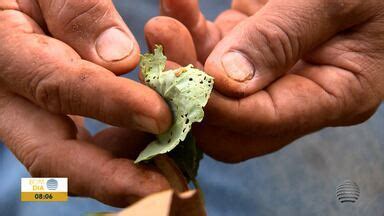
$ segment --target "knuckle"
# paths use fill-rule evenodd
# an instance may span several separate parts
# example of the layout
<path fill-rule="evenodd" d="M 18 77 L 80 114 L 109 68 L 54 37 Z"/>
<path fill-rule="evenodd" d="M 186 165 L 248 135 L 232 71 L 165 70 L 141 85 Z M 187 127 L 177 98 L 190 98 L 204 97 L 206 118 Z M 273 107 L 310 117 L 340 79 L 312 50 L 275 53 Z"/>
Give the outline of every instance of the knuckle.
<path fill-rule="evenodd" d="M 127 176 L 125 171 L 121 168 L 131 164 L 125 159 L 113 159 L 105 162 L 104 166 L 100 169 L 101 175 L 106 177 L 100 179 L 99 184 L 97 188 L 90 188 L 90 195 L 101 201 L 106 203 L 110 203 L 114 205 L 127 205 L 127 203 L 131 203 L 137 200 L 141 197 L 145 196 L 139 194 L 145 190 L 141 190 L 136 193 L 130 189 L 135 188 L 132 184 L 138 176 L 143 175 L 137 170 L 132 170 Z M 120 181 L 121 179 L 122 173 L 125 173 L 125 177 L 127 181 Z M 112 182 L 113 187 L 110 186 Z"/>
<path fill-rule="evenodd" d="M 325 10 L 331 18 L 332 17 L 338 17 L 346 15 L 351 13 L 356 10 L 360 6 L 363 1 L 359 0 L 323 0 L 323 7 L 327 10 Z"/>
<path fill-rule="evenodd" d="M 328 18 L 330 22 L 338 23 L 342 26 L 351 26 L 356 25 L 361 22 L 365 21 L 379 12 L 383 10 L 383 4 L 381 0 L 370 0 L 366 1 L 356 0 L 323 0 L 319 8 L 321 14 L 322 14 Z"/>
<path fill-rule="evenodd" d="M 29 154 L 25 161 L 24 160 L 24 164 L 26 168 L 32 177 L 40 177 L 44 176 L 44 169 L 40 167 L 42 166 L 41 164 L 42 158 L 41 160 L 41 155 L 39 156 L 35 154 L 33 156 L 30 152 Z"/>
<path fill-rule="evenodd" d="M 279 68 L 294 64 L 293 60 L 299 57 L 300 49 L 301 46 L 298 39 L 297 31 L 291 25 L 288 29 L 289 24 L 283 21 L 279 18 L 272 17 L 262 25 L 256 25 L 257 32 L 259 37 L 256 41 L 257 48 L 263 53 L 263 58 L 266 64 L 270 67 L 275 68 Z"/>
<path fill-rule="evenodd" d="M 17 149 L 17 154 L 20 159 L 32 177 L 39 177 L 44 176 L 44 175 L 49 169 L 45 166 L 49 164 L 47 161 L 46 155 L 47 155 L 43 149 L 33 144 L 26 140 L 26 142 L 23 142 L 23 147 L 18 150 Z"/>
<path fill-rule="evenodd" d="M 336 87 L 327 87 L 331 89 L 339 102 L 340 118 L 343 119 L 350 119 L 351 116 L 357 116 L 357 118 L 361 120 L 360 116 L 370 116 L 365 113 L 370 113 L 377 108 L 377 106 L 381 103 L 380 90 L 376 87 L 380 87 L 377 76 L 383 69 L 382 65 L 378 59 L 380 54 L 376 51 L 368 46 L 363 41 L 358 43 L 346 43 L 332 48 L 343 54 L 338 58 L 332 59 L 331 64 L 346 70 L 341 73 L 338 78 L 339 82 L 344 84 Z"/>
<path fill-rule="evenodd" d="M 82 29 L 90 28 L 92 25 L 92 23 L 97 23 L 104 17 L 108 17 L 107 14 L 111 11 L 112 7 L 112 2 L 108 0 L 90 0 L 86 1 L 68 0 L 63 1 L 57 1 L 58 3 L 53 3 L 51 6 L 52 15 L 53 19 L 49 26 L 55 32 L 61 32 L 68 29 L 75 32 L 79 32 Z M 84 37 L 88 37 L 85 34 Z"/>
<path fill-rule="evenodd" d="M 380 98 L 373 94 L 374 90 L 364 80 L 363 78 L 356 77 L 358 83 L 356 89 L 351 89 L 349 93 L 345 93 L 345 97 L 349 97 L 344 99 L 346 102 L 343 107 L 343 114 L 339 116 L 343 119 L 356 119 L 357 122 L 365 121 L 372 115 L 379 106 L 381 102 Z"/>
<path fill-rule="evenodd" d="M 54 72 L 45 71 L 44 73 L 36 73 L 36 74 L 31 83 L 33 93 L 32 93 L 35 100 L 37 104 L 51 112 L 60 113 L 62 112 L 61 99 L 60 94 L 61 96 L 60 89 L 60 80 L 56 77 Z"/>
<path fill-rule="evenodd" d="M 89 72 L 83 72 L 79 71 L 79 68 L 61 64 L 53 64 L 48 62 L 33 69 L 32 76 L 29 77 L 29 93 L 37 105 L 53 113 L 64 114 L 82 114 L 85 109 L 90 107 L 84 106 L 83 102 L 86 101 L 81 95 L 82 88 L 85 83 L 93 73 Z M 70 72 L 66 75 L 60 74 L 69 70 Z"/>
<path fill-rule="evenodd" d="M 81 73 L 77 76 L 75 76 L 76 80 L 69 79 L 62 76 L 58 75 L 54 72 L 46 72 L 35 76 L 32 82 L 33 90 L 33 96 L 37 104 L 49 111 L 54 113 L 63 114 L 82 114 L 85 108 L 90 108 L 82 103 L 86 100 L 81 98 L 80 92 L 82 87 L 81 86 L 82 82 L 89 76 L 87 74 Z"/>

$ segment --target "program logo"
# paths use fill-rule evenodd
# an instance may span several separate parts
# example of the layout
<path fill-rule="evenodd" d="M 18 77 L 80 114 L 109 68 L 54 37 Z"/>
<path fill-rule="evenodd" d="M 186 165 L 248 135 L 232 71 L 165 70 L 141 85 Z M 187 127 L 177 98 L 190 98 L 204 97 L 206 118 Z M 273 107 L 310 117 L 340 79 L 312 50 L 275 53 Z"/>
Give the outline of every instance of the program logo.
<path fill-rule="evenodd" d="M 67 178 L 21 178 L 21 201 L 26 202 L 51 202 L 68 201 L 68 182 Z"/>

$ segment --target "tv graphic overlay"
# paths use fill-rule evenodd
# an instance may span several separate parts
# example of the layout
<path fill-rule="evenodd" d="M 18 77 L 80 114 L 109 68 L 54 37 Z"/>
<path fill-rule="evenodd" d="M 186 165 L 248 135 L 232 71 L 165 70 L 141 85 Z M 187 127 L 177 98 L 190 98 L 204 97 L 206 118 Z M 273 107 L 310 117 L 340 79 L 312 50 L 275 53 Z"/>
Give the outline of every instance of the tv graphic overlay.
<path fill-rule="evenodd" d="M 360 189 L 358 185 L 354 182 L 350 180 L 346 180 L 336 188 L 336 196 L 338 200 L 342 203 L 354 203 L 359 199 L 360 193 Z"/>
<path fill-rule="evenodd" d="M 21 178 L 21 201 L 24 202 L 62 202 L 68 200 L 68 178 Z"/>

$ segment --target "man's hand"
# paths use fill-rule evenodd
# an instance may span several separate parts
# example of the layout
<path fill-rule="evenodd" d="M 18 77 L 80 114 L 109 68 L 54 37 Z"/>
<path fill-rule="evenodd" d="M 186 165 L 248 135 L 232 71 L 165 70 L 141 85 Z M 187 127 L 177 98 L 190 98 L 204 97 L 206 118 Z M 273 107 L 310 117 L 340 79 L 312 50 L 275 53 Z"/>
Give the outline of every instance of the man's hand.
<path fill-rule="evenodd" d="M 33 105 L 27 100 L 12 93 L 0 89 L 0 136 L 9 148 L 28 170 L 32 176 L 41 177 L 68 177 L 70 195 L 91 197 L 110 205 L 124 207 L 141 198 L 152 193 L 167 189 L 170 187 L 166 179 L 156 168 L 149 165 L 136 165 L 133 161 L 143 149 L 153 138 L 144 133 L 127 129 L 109 128 L 91 137 L 83 125 L 81 117 L 75 116 L 70 117 L 62 115 L 53 114 Z"/>
<path fill-rule="evenodd" d="M 130 158 L 134 158 L 142 147 L 149 141 L 141 132 L 119 131 L 120 136 L 111 129 L 93 138 L 88 135 L 79 123 L 77 127 L 67 114 L 91 117 L 113 125 L 155 133 L 166 131 L 171 122 L 171 115 L 167 105 L 157 93 L 145 86 L 127 79 L 115 76 L 129 71 L 137 65 L 139 58 L 139 48 L 133 36 L 117 12 L 111 0 L 93 0 L 89 1 L 67 0 L 0 0 L 0 136 L 7 146 L 28 169 L 33 176 L 68 177 L 70 182 L 69 189 L 71 194 L 92 197 L 111 205 L 124 206 L 140 197 L 169 187 L 168 183 L 155 169 L 145 166 L 136 166 L 130 159 L 124 159 L 122 152 L 126 152 Z M 122 143 L 123 137 L 128 138 L 129 143 Z"/>
<path fill-rule="evenodd" d="M 164 132 L 171 123 L 171 115 L 166 104 L 158 94 L 147 87 L 136 82 L 114 75 L 127 72 L 137 65 L 139 58 L 139 48 L 134 38 L 115 9 L 111 0 L 86 1 L 68 0 L 64 1 L 56 0 L 40 0 L 38 1 L 0 1 L 0 77 L 1 87 L 28 99 L 32 103 L 54 113 L 69 114 L 91 117 L 113 125 L 144 130 L 148 132 L 157 133 Z"/>
<path fill-rule="evenodd" d="M 362 1 L 316 0 L 301 0 L 297 1 L 275 0 L 234 0 L 231 9 L 222 13 L 213 24 L 205 20 L 198 6 L 198 1 L 176 0 L 162 0 L 161 14 L 175 18 L 159 17 L 153 19 L 146 26 L 147 40 L 151 48 L 156 42 L 164 45 L 166 55 L 173 61 L 183 65 L 189 63 L 203 65 L 206 72 L 215 77 L 215 91 L 206 109 L 207 115 L 205 121 L 194 130 L 198 138 L 198 142 L 205 152 L 217 159 L 229 162 L 237 162 L 275 151 L 304 135 L 325 127 L 353 125 L 366 120 L 374 113 L 384 97 L 384 2 L 377 0 Z"/>

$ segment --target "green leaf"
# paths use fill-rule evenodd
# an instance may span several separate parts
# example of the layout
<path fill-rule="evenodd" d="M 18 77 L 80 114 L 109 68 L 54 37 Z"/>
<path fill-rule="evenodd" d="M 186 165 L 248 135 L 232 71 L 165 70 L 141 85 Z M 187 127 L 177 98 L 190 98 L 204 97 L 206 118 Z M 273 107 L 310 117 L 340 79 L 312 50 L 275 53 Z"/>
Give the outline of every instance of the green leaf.
<path fill-rule="evenodd" d="M 174 149 L 181 141 L 184 141 L 194 122 L 201 122 L 204 116 L 203 107 L 206 105 L 213 88 L 213 78 L 202 71 L 195 68 L 191 65 L 174 70 L 164 71 L 167 58 L 163 55 L 161 46 L 157 46 L 153 54 L 146 54 L 142 56 L 140 65 L 146 85 L 157 91 L 168 103 L 173 113 L 174 120 L 173 124 L 169 130 L 163 134 L 157 136 L 157 139 L 149 144 L 146 149 L 144 149 L 136 160 L 136 163 L 153 158 L 154 156 L 167 153 Z"/>
<path fill-rule="evenodd" d="M 203 157 L 203 153 L 196 145 L 195 140 L 192 134 L 188 132 L 187 138 L 182 142 L 173 150 L 169 153 L 168 154 L 175 162 L 183 173 L 189 183 L 191 180 L 197 190 L 199 187 L 196 178 L 198 172 L 199 164 L 200 161 Z"/>

